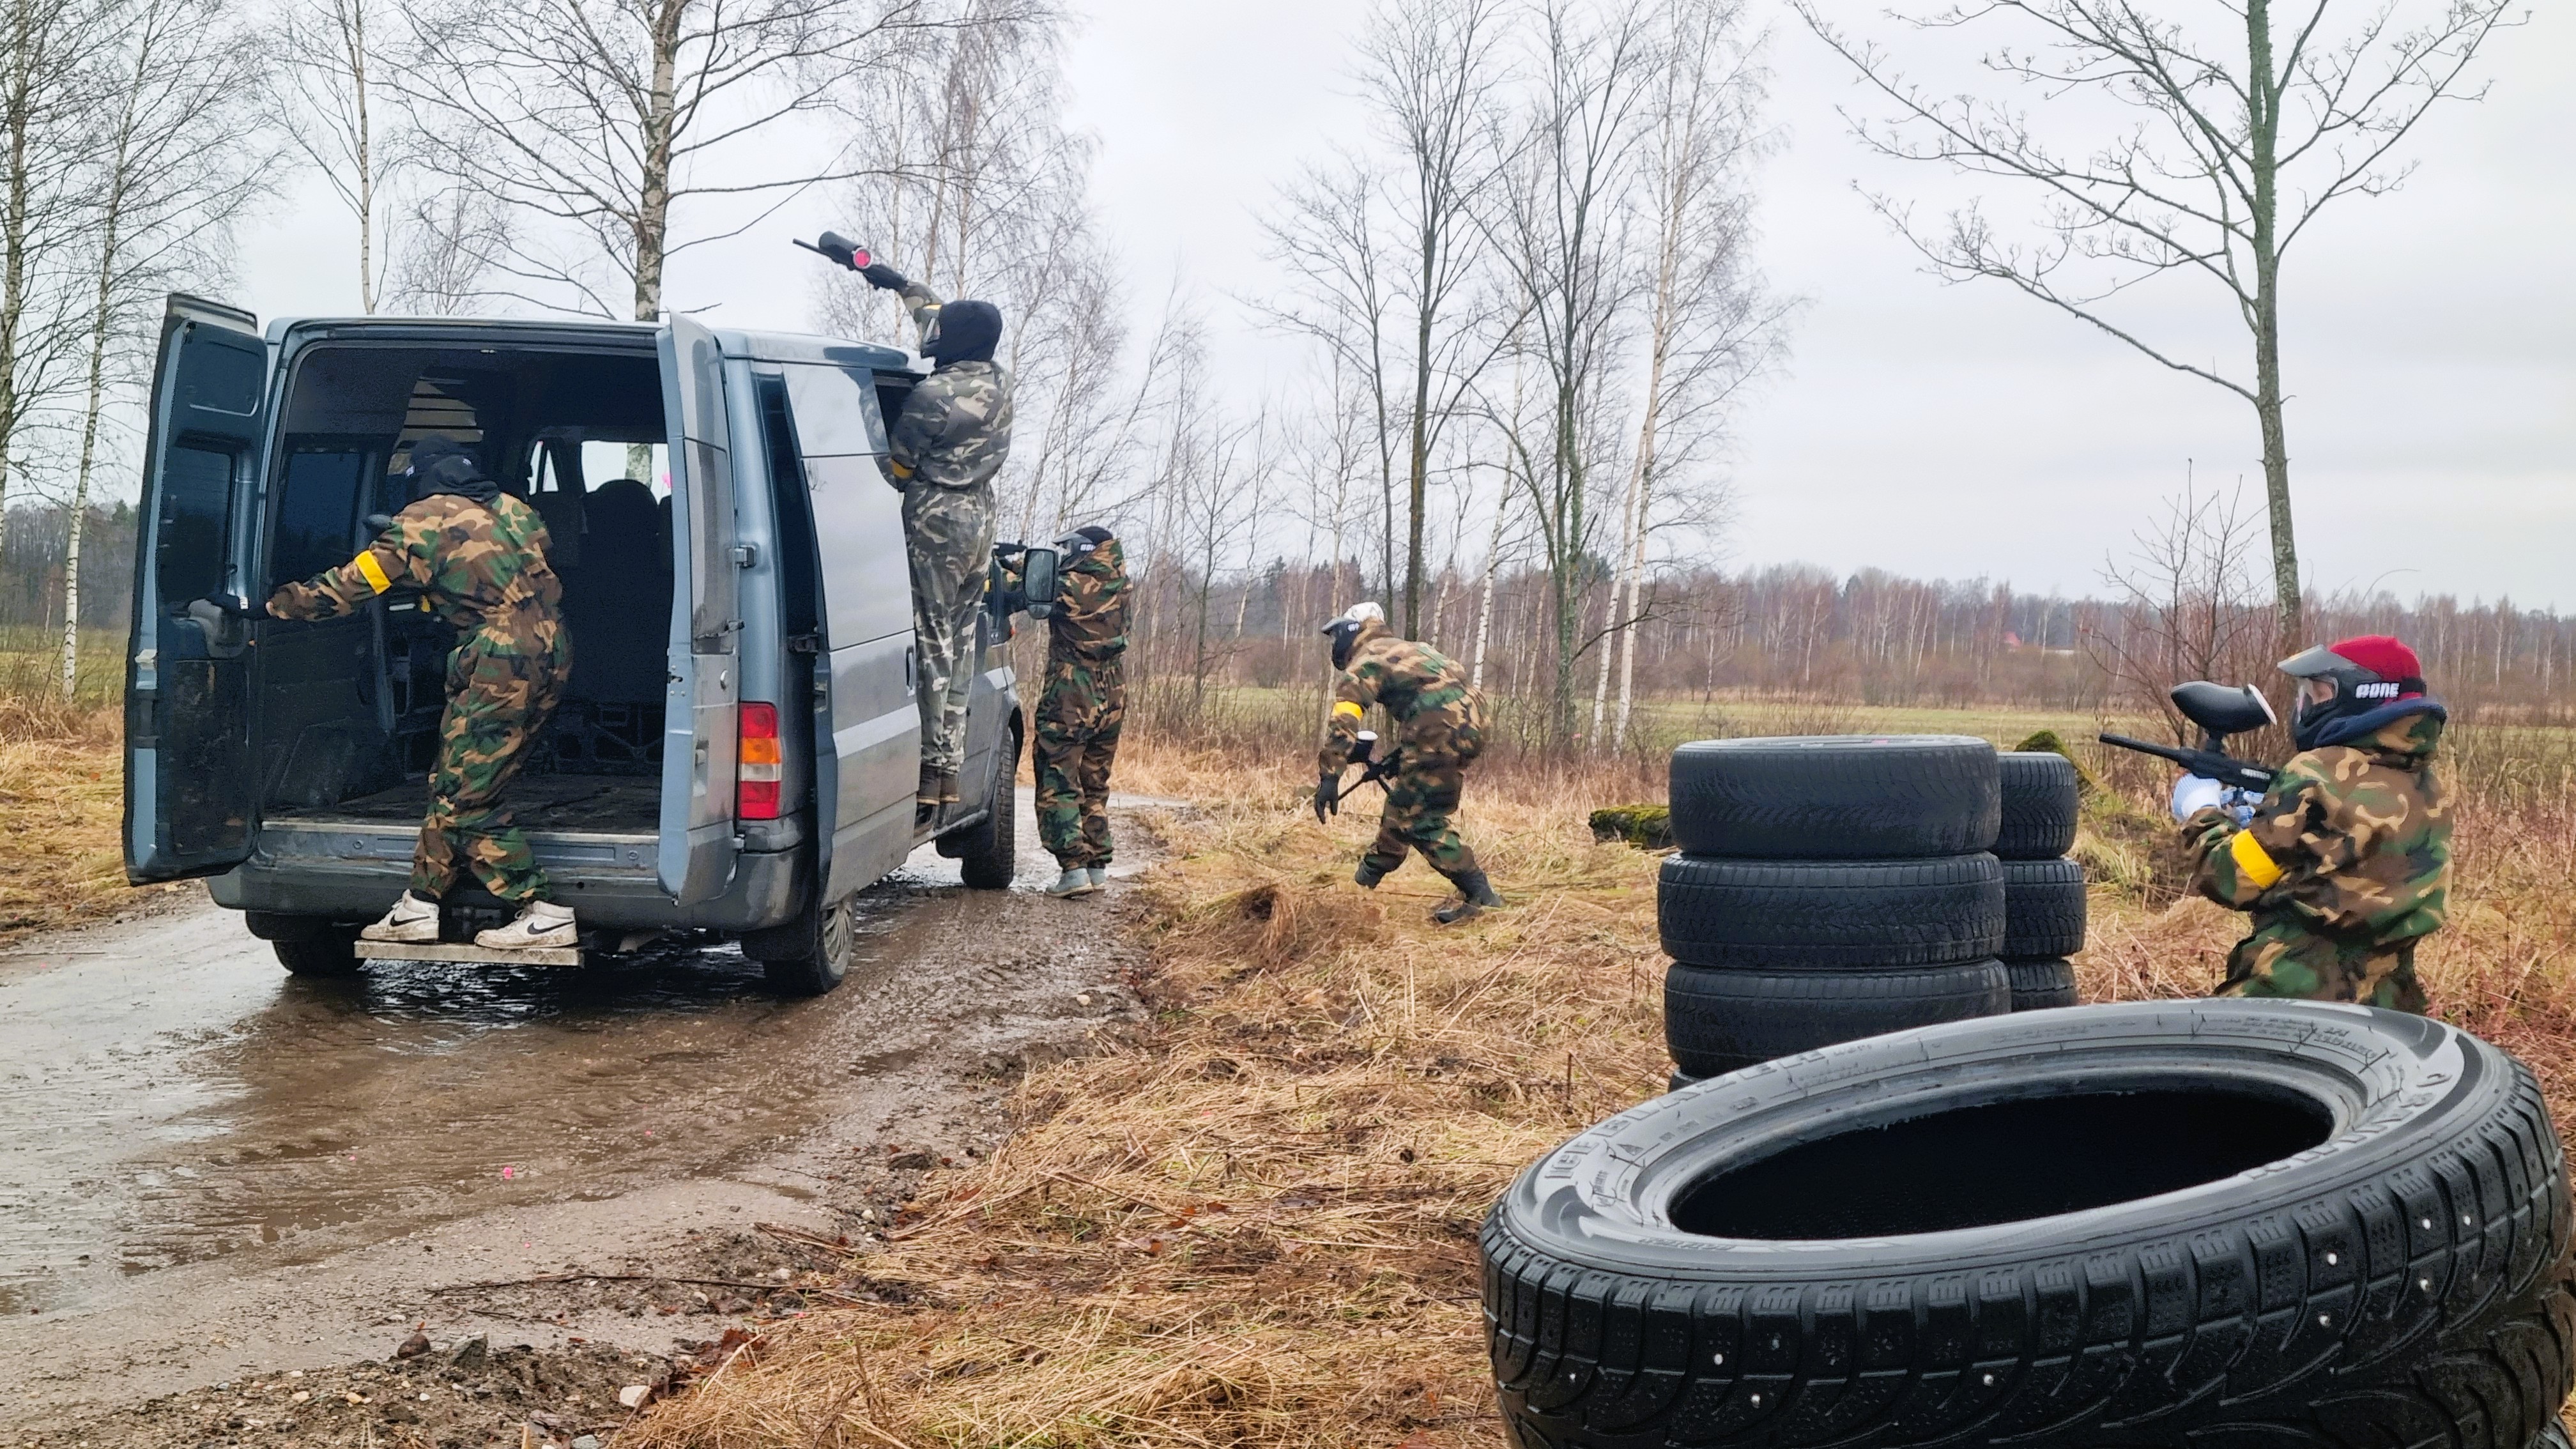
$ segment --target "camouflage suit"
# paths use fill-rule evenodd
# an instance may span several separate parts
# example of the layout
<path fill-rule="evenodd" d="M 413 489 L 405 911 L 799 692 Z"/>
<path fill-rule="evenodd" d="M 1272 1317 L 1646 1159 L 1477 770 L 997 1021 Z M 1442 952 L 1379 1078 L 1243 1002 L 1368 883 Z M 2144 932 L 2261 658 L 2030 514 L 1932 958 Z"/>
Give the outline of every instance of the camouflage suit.
<path fill-rule="evenodd" d="M 1335 703 L 1319 753 L 1319 772 L 1334 775 L 1343 769 L 1367 708 L 1382 704 L 1397 725 L 1398 768 L 1390 777 L 1379 832 L 1364 862 L 1380 875 L 1401 866 L 1410 846 L 1436 870 L 1452 879 L 1478 869 L 1474 854 L 1450 821 L 1461 797 L 1464 767 L 1482 751 L 1483 701 L 1458 665 L 1427 645 L 1397 638 L 1382 622 L 1372 620 L 1361 628 L 1335 685 Z"/>
<path fill-rule="evenodd" d="M 430 805 L 416 846 L 410 890 L 424 899 L 437 899 L 457 883 L 462 860 L 500 899 L 520 905 L 546 896 L 547 882 L 500 797 L 551 714 L 570 674 L 571 644 L 561 622 L 561 584 L 546 560 L 547 533 L 536 512 L 506 494 L 485 505 L 455 493 L 435 493 L 411 504 L 356 558 L 309 581 L 284 584 L 267 603 L 274 617 L 318 620 L 343 616 L 400 583 L 422 589 L 426 605 L 458 630 L 458 642 L 449 660 L 438 756 L 429 777 Z"/>
<path fill-rule="evenodd" d="M 2253 931 L 2231 951 L 2221 994 L 2345 1001 L 2420 1013 L 2427 1003 L 2414 971 L 2414 945 L 2443 924 L 2450 872 L 2450 797 L 2431 764 L 2444 724 L 2438 714 L 2411 714 L 2351 742 L 2305 751 L 2289 761 L 2241 831 L 2222 809 L 2197 810 L 2183 827 L 2197 890 L 2223 905 L 2252 914 Z"/>
<path fill-rule="evenodd" d="M 966 714 L 977 640 L 976 613 L 982 605 L 995 529 L 992 481 L 1008 455 L 1012 423 L 1011 382 L 1006 371 L 991 361 L 960 361 L 941 365 L 911 391 L 890 430 L 886 475 L 905 494 L 903 506 L 921 671 L 922 764 L 950 777 L 963 769 Z M 927 346 L 935 332 L 943 302 L 920 283 L 906 283 L 900 291 Z"/>
<path fill-rule="evenodd" d="M 1112 840 L 1106 809 L 1109 777 L 1124 719 L 1123 661 L 1129 605 L 1129 585 L 1119 541 L 1112 537 L 1072 561 L 1060 575 L 1057 610 L 1049 620 L 1050 641 L 1043 686 L 1036 709 L 1035 810 L 1043 844 L 1065 870 L 1108 865 L 1112 858 Z"/>

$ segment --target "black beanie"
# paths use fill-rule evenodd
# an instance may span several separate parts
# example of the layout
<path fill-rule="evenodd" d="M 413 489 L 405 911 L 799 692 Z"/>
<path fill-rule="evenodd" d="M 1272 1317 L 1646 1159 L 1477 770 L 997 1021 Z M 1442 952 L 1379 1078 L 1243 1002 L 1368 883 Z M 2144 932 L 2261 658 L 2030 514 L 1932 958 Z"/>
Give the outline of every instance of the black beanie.
<path fill-rule="evenodd" d="M 486 476 L 473 451 L 450 437 L 433 434 L 414 441 L 409 451 L 406 475 L 411 481 L 414 499 L 425 498 L 437 493 L 453 493 L 487 504 L 497 498 L 500 488 Z"/>
<path fill-rule="evenodd" d="M 941 366 L 968 361 L 989 362 L 993 360 L 1001 336 L 1002 320 L 998 308 L 990 302 L 968 299 L 947 303 L 940 311 L 937 330 L 929 349 L 933 361 Z"/>

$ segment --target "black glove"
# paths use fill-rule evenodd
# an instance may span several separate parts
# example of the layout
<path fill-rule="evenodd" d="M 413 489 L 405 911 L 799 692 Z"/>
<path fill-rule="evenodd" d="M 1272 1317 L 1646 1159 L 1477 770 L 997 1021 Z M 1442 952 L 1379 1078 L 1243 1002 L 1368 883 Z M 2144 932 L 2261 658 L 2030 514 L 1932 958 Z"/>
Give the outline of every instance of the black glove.
<path fill-rule="evenodd" d="M 900 290 L 909 285 L 908 278 L 883 262 L 872 262 L 860 270 L 860 274 L 874 287 L 886 290 Z"/>
<path fill-rule="evenodd" d="M 210 595 L 203 601 L 226 617 L 247 619 L 270 617 L 265 600 L 254 602 L 232 596 L 220 595 Z"/>
<path fill-rule="evenodd" d="M 1328 813 L 1337 815 L 1341 792 L 1339 772 L 1321 774 L 1314 798 L 1314 809 L 1319 825 L 1324 823 Z"/>

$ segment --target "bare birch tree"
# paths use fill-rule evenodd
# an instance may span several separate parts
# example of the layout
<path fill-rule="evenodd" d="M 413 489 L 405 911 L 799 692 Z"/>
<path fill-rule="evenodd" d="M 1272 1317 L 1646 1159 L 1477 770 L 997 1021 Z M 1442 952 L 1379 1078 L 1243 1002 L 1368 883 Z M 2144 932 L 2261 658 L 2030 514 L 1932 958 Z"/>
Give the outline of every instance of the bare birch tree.
<path fill-rule="evenodd" d="M 379 59 L 388 38 L 389 7 L 380 0 L 288 0 L 278 19 L 280 129 L 350 211 L 358 227 L 357 275 L 362 312 L 372 316 L 378 309 L 388 251 L 382 231 L 388 187 L 401 165 L 384 109 Z"/>
<path fill-rule="evenodd" d="M 2237 0 L 2206 26 L 2167 19 L 2122 0 L 1980 0 L 1898 20 L 1921 30 L 1998 32 L 1979 64 L 1991 77 L 2050 102 L 2049 117 L 2082 112 L 2067 96 L 2096 96 L 2133 113 L 2106 137 L 2071 148 L 2048 138 L 2058 125 L 2006 100 L 1913 82 L 1887 52 L 1828 21 L 1816 0 L 1791 0 L 1802 19 L 1894 108 L 1886 121 L 1852 120 L 1856 135 L 1879 154 L 2022 184 L 2037 201 L 2030 240 L 2013 240 L 1972 202 L 1935 227 L 1918 226 L 1905 206 L 1881 194 L 1871 201 L 1945 280 L 1995 279 L 2116 339 L 2163 366 L 2225 388 L 2254 409 L 2260 438 L 2278 622 L 2283 638 L 2300 637 L 2302 609 L 2285 430 L 2279 306 L 2283 265 L 2293 245 L 2330 202 L 2394 191 L 2413 167 L 2397 151 L 2442 99 L 2481 94 L 2464 88 L 2475 57 L 2498 29 L 2514 23 L 2515 0 L 2287 0 Z M 2193 278 L 2220 297 L 2248 333 L 2250 371 L 2224 366 L 2155 335 L 2121 303 L 2148 281 Z"/>
<path fill-rule="evenodd" d="M 78 253 L 94 217 L 83 194 L 82 170 L 92 153 L 95 96 L 115 83 L 100 76 L 95 42 L 102 17 L 91 0 L 0 0 L 0 110 L 0 518 L 11 490 L 28 469 L 46 412 L 75 391 L 79 374 L 86 273 Z"/>
<path fill-rule="evenodd" d="M 74 480 L 68 508 L 60 675 L 64 698 L 73 696 L 78 670 L 83 541 L 108 389 L 138 374 L 161 293 L 177 283 L 218 270 L 215 257 L 243 208 L 264 189 L 270 154 L 249 103 L 258 88 L 257 50 L 223 0 L 137 0 L 108 51 L 123 68 L 106 121 L 102 152 L 88 173 L 96 211 L 90 239 L 96 263 L 86 338 L 85 391 Z M 208 148 L 204 136 L 228 136 L 232 144 Z"/>

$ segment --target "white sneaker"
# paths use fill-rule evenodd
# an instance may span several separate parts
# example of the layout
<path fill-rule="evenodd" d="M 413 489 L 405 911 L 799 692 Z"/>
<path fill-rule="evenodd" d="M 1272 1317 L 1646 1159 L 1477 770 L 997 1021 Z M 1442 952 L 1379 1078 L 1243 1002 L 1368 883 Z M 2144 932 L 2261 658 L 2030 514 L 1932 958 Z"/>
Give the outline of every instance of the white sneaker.
<path fill-rule="evenodd" d="M 425 900 L 406 890 L 382 919 L 362 929 L 360 935 L 363 940 L 397 943 L 436 943 L 440 936 L 440 910 L 436 902 Z"/>
<path fill-rule="evenodd" d="M 527 903 L 510 923 L 477 933 L 475 945 L 488 949 L 541 949 L 574 947 L 578 942 L 574 913 L 570 908 L 542 901 Z"/>

